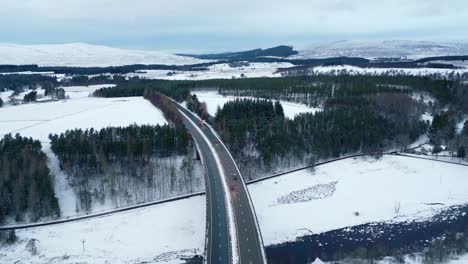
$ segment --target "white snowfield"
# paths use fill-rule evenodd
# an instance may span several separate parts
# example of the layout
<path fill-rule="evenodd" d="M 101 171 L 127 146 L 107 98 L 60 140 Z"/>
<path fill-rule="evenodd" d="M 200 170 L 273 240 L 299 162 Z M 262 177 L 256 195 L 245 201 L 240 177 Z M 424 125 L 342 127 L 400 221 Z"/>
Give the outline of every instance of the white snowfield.
<path fill-rule="evenodd" d="M 234 101 L 237 98 L 253 98 L 251 97 L 244 97 L 226 96 L 220 95 L 217 91 L 209 90 L 205 91 L 201 90 L 199 91 L 192 91 L 192 94 L 196 94 L 200 101 L 206 103 L 208 112 L 210 115 L 215 116 L 218 108 L 222 108 L 224 104 L 230 101 Z M 283 107 L 284 112 L 285 116 L 289 118 L 293 118 L 297 115 L 301 113 L 305 113 L 309 112 L 314 113 L 322 110 L 321 108 L 317 108 L 309 107 L 305 105 L 301 104 L 293 103 L 285 101 L 279 101 Z"/>
<path fill-rule="evenodd" d="M 394 156 L 385 156 L 380 160 L 369 158 L 348 159 L 317 167 L 314 172 L 305 170 L 254 184 L 249 186 L 250 191 L 257 214 L 266 246 L 294 240 L 300 236 L 328 231 L 371 222 L 386 221 L 400 221 L 424 219 L 449 206 L 468 203 L 468 193 L 466 189 L 468 182 L 468 167 L 431 161 Z"/>
<path fill-rule="evenodd" d="M 113 98 L 99 98 L 87 97 L 88 92 L 84 91 L 86 88 L 79 89 L 76 87 L 65 89 L 76 91 L 68 93 L 73 99 L 40 104 L 38 103 L 32 103 L 0 108 L 0 135 L 11 133 L 19 133 L 23 136 L 27 136 L 44 142 L 48 142 L 48 135 L 51 133 L 59 133 L 64 132 L 69 129 L 82 128 L 82 129 L 91 128 L 100 129 L 109 126 L 126 126 L 134 123 L 139 124 L 162 124 L 166 123 L 161 111 L 157 109 L 149 102 L 141 97 Z"/>
<path fill-rule="evenodd" d="M 319 66 L 309 69 L 316 73 L 337 75 L 346 73 L 352 75 L 381 75 L 385 74 L 394 75 L 426 76 L 435 74 L 439 74 L 443 76 L 447 76 L 451 74 L 462 74 L 468 72 L 468 68 L 462 69 L 450 69 L 428 68 L 362 68 L 354 66 L 348 65 L 339 65 L 335 66 Z"/>
<path fill-rule="evenodd" d="M 241 78 L 242 76 L 246 78 L 265 77 L 281 77 L 281 74 L 275 72 L 280 68 L 288 68 L 294 66 L 292 63 L 274 63 L 249 63 L 249 66 L 236 67 L 232 67 L 228 64 L 216 64 L 209 67 L 207 71 L 181 71 L 159 70 L 143 70 L 139 72 L 126 74 L 130 77 L 135 76 L 139 76 L 140 78 L 155 79 L 178 80 L 196 80 L 219 79 Z"/>
<path fill-rule="evenodd" d="M 202 63 L 207 61 L 194 58 L 153 51 L 136 50 L 132 50 L 80 43 L 39 45 L 24 45 L 5 43 L 0 43 L 0 64 L 12 64 L 16 65 L 25 64 L 36 64 L 40 66 L 65 66 L 88 67 L 97 67 L 118 66 L 136 64 L 152 64 L 175 65 L 185 65 Z"/>
<path fill-rule="evenodd" d="M 90 220 L 37 228 L 15 231 L 20 241 L 12 246 L 0 246 L 0 263 L 59 264 L 85 263 L 92 264 L 113 263 L 117 264 L 132 263 L 181 263 L 180 257 L 191 257 L 195 255 L 203 255 L 205 236 L 205 196 L 199 196 L 191 198 L 130 211 Z M 26 246 L 31 239 L 36 239 L 37 254 L 33 255 Z"/>
<path fill-rule="evenodd" d="M 380 41 L 344 41 L 313 45 L 309 47 L 299 51 L 299 54 L 288 57 L 288 59 L 305 59 L 322 58 L 339 57 L 344 56 L 349 57 L 380 58 L 384 57 L 393 58 L 407 57 L 409 59 L 418 59 L 427 57 L 453 55 L 468 55 L 468 43 L 431 42 L 423 41 L 394 40 Z"/>

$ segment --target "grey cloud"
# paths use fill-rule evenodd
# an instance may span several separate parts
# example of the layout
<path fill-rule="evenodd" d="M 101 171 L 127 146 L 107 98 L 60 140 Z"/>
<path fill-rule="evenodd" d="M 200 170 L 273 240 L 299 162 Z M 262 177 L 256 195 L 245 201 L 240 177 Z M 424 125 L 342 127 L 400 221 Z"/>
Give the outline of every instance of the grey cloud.
<path fill-rule="evenodd" d="M 296 41 L 308 41 L 312 39 L 338 39 L 360 37 L 392 39 L 407 36 L 414 38 L 430 38 L 431 31 L 435 39 L 447 36 L 464 38 L 459 32 L 468 27 L 467 5 L 465 0 L 440 1 L 432 0 L 310 0 L 221 0 L 48 0 L 2 0 L 2 7 L 0 11 L 0 23 L 8 26 L 0 36 L 0 42 L 12 42 L 23 41 L 29 36 L 31 40 L 38 39 L 50 42 L 70 41 L 75 36 L 76 41 L 94 39 L 115 43 L 119 40 L 133 38 L 137 41 L 168 38 L 193 40 L 199 46 L 203 41 L 195 40 L 199 36 L 207 40 L 224 42 L 228 39 L 252 40 L 252 44 L 274 40 L 287 42 L 289 35 Z M 19 40 L 17 31 L 25 36 Z M 193 44 L 188 41 L 187 47 Z"/>

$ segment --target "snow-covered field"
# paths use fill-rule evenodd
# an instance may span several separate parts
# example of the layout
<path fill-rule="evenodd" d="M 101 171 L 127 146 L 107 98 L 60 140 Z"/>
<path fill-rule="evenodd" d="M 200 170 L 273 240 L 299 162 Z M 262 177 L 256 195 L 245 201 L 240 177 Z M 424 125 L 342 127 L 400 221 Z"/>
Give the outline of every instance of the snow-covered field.
<path fill-rule="evenodd" d="M 250 63 L 249 66 L 236 67 L 232 67 L 228 64 L 218 64 L 210 66 L 208 71 L 180 71 L 158 70 L 145 70 L 138 73 L 131 73 L 126 76 L 139 76 L 140 78 L 155 79 L 178 80 L 194 80 L 217 79 L 222 79 L 241 78 L 242 75 L 247 78 L 262 77 L 281 77 L 280 73 L 275 73 L 278 68 L 286 68 L 295 66 L 289 63 Z"/>
<path fill-rule="evenodd" d="M 402 221 L 418 219 L 423 219 L 448 206 L 467 203 L 468 197 L 466 190 L 468 183 L 468 167 L 431 161 L 394 156 L 385 156 L 380 160 L 369 158 L 348 159 L 317 167 L 314 172 L 305 170 L 254 184 L 249 186 L 266 246 L 294 240 L 298 237 L 313 233 L 318 233 L 355 225 L 378 221 Z"/>
<path fill-rule="evenodd" d="M 161 112 L 141 97 L 115 98 L 98 98 L 86 97 L 82 98 L 40 104 L 36 103 L 0 108 L 0 135 L 11 133 L 19 133 L 24 136 L 32 137 L 42 141 L 48 141 L 48 137 L 49 133 L 58 133 L 66 131 L 67 129 L 82 128 L 93 128 L 98 129 L 109 126 L 124 126 L 135 123 L 138 124 L 162 124 L 166 122 Z"/>
<path fill-rule="evenodd" d="M 108 87 L 112 87 L 117 86 L 114 84 L 100 84 L 100 85 L 80 86 L 72 86 L 62 87 L 65 91 L 67 96 L 71 99 L 83 98 L 90 97 L 91 94 L 95 91 L 99 89 Z"/>
<path fill-rule="evenodd" d="M 85 263 L 89 264 L 116 263 L 181 263 L 180 257 L 199 255 L 203 255 L 205 236 L 205 196 L 199 196 L 191 198 L 94 219 L 90 220 L 44 227 L 21 230 L 15 231 L 20 241 L 12 246 L 0 246 L 0 263 L 57 264 Z M 31 239 L 36 239 L 37 254 L 33 255 L 27 248 L 27 244 Z"/>
<path fill-rule="evenodd" d="M 354 75 L 384 75 L 382 74 L 401 75 L 426 76 L 434 74 L 440 74 L 443 76 L 447 76 L 450 74 L 462 74 L 468 72 L 468 68 L 462 69 L 450 69 L 428 68 L 407 68 L 409 69 L 401 68 L 363 68 L 347 65 L 339 65 L 335 66 L 317 66 L 312 69 L 315 73 L 326 74 L 338 75 L 344 73 Z"/>
<path fill-rule="evenodd" d="M 118 66 L 137 64 L 153 64 L 176 65 L 184 65 L 202 63 L 207 61 L 194 58 L 153 51 L 131 50 L 81 43 L 60 44 L 52 45 L 24 45 L 4 43 L 0 45 L 0 64 L 21 65 L 32 64 L 36 64 L 40 66 L 62 66 L 95 67 Z"/>
<path fill-rule="evenodd" d="M 201 91 L 193 91 L 192 94 L 196 94 L 200 101 L 206 102 L 209 114 L 215 116 L 218 107 L 222 108 L 225 103 L 231 101 L 235 100 L 237 98 L 253 98 L 251 97 L 245 97 L 225 96 L 221 95 L 216 91 L 210 90 L 212 91 L 205 91 L 199 90 Z M 280 101 L 281 105 L 282 104 L 285 116 L 289 118 L 293 118 L 298 114 L 303 113 L 310 112 L 314 113 L 323 109 L 319 108 L 315 108 L 306 106 L 306 105 L 288 102 L 284 101 Z"/>

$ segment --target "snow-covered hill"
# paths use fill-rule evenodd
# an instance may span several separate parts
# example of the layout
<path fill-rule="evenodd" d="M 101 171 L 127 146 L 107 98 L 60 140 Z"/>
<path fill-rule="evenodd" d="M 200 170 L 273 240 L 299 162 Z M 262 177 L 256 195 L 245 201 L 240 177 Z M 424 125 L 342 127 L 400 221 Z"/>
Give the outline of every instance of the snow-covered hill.
<path fill-rule="evenodd" d="M 341 56 L 354 57 L 375 58 L 382 57 L 405 57 L 413 59 L 417 59 L 426 57 L 452 55 L 468 55 L 468 43 L 429 42 L 423 41 L 388 40 L 390 41 L 371 41 L 367 42 L 361 41 L 340 41 L 324 44 L 315 45 L 299 51 L 299 54 L 287 58 L 294 59 L 321 58 L 337 57 Z"/>
<path fill-rule="evenodd" d="M 181 65 L 201 63 L 206 61 L 194 58 L 153 51 L 131 50 L 95 45 L 80 43 L 45 45 L 20 45 L 16 44 L 0 43 L 0 64 L 37 64 L 41 66 L 74 66 L 91 67 L 95 66 L 99 67 L 128 65 L 135 64 L 153 64 L 176 65 Z"/>

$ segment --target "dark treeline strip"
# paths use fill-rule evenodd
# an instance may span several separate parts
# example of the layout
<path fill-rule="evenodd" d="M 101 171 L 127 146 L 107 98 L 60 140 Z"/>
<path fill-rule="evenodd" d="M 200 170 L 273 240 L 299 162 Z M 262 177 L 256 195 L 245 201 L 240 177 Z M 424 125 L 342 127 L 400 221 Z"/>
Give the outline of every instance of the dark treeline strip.
<path fill-rule="evenodd" d="M 167 97 L 158 92 L 154 91 L 146 90 L 144 94 L 144 98 L 148 100 L 156 107 L 160 109 L 163 113 L 165 118 L 169 121 L 176 126 L 180 127 L 183 126 L 183 119 L 179 111 L 175 106 L 173 102 Z"/>
<path fill-rule="evenodd" d="M 178 101 L 184 101 L 190 93 L 188 88 L 191 86 L 191 82 L 185 81 L 177 81 L 155 80 L 141 79 L 137 78 L 133 78 L 129 80 L 124 82 L 120 82 L 114 87 L 104 88 L 96 90 L 93 95 L 99 97 L 123 97 L 140 96 L 144 96 L 145 91 L 157 91 Z"/>
<path fill-rule="evenodd" d="M 45 90 L 44 96 L 50 96 L 57 99 L 65 99 L 65 92 L 63 88 L 59 88 L 59 83 L 55 77 L 51 76 L 47 76 L 36 74 L 7 74 L 1 75 L 0 73 L 0 92 L 4 89 L 10 90 L 14 91 L 13 95 L 17 95 L 26 90 L 35 90 L 40 88 Z M 24 96 L 23 102 L 31 102 L 36 100 L 37 91 L 32 91 Z"/>
<path fill-rule="evenodd" d="M 42 88 L 47 90 L 52 89 L 58 86 L 58 82 L 55 77 L 39 75 L 40 74 L 0 74 L 0 89 L 14 90 L 17 95 L 21 92 L 26 89 L 33 89 Z"/>
<path fill-rule="evenodd" d="M 424 63 L 432 61 L 441 61 L 439 60 L 448 61 L 461 61 L 468 60 L 468 56 L 466 55 L 462 55 L 464 56 L 445 56 L 429 57 L 420 59 L 415 61 L 416 62 L 420 63 Z"/>
<path fill-rule="evenodd" d="M 81 67 L 49 66 L 27 65 L 0 65 L 0 72 L 8 73 L 9 72 L 20 72 L 24 71 L 43 72 L 53 72 L 57 74 L 84 75 L 104 74 L 108 73 L 113 74 L 124 74 L 138 71 L 143 70 L 166 70 L 187 71 L 191 71 L 208 70 L 207 66 L 208 67 L 221 62 L 208 62 L 204 63 L 189 65 L 183 65 L 179 66 L 175 65 L 165 65 L 151 64 L 149 65 L 139 64 L 120 66 L 98 67 Z"/>
<path fill-rule="evenodd" d="M 108 84 L 112 84 L 125 81 L 125 78 L 119 75 L 112 75 L 114 76 L 108 75 L 89 76 L 83 75 L 77 75 L 79 76 L 74 76 L 69 79 L 66 78 L 61 81 L 61 85 L 66 86 L 87 86 L 91 85 Z"/>
<path fill-rule="evenodd" d="M 197 83 L 197 87 L 205 87 L 218 88 L 220 93 L 226 95 L 245 96 L 262 97 L 276 99 L 305 101 L 309 105 L 316 103 L 317 97 L 347 96 L 354 95 L 385 92 L 390 91 L 395 92 L 399 91 L 404 92 L 427 92 L 431 94 L 443 104 L 456 101 L 458 93 L 465 88 L 456 82 L 447 80 L 437 80 L 427 77 L 406 76 L 402 75 L 394 76 L 386 76 L 350 75 L 346 74 L 334 75 L 317 74 L 312 76 L 300 76 L 280 78 L 260 78 L 225 80 L 215 80 L 201 81 Z"/>
<path fill-rule="evenodd" d="M 42 152 L 40 142 L 29 138 L 24 138 L 18 135 L 13 137 L 9 134 L 0 140 L 0 223 L 8 216 L 14 216 L 16 221 L 20 221 L 25 220 L 26 216 L 35 222 L 38 218 L 51 216 L 58 217 L 60 213 L 59 205 L 54 193 L 52 179 L 47 164 L 47 156 Z"/>
<path fill-rule="evenodd" d="M 280 57 L 284 58 L 293 55 L 298 54 L 298 52 L 294 50 L 291 46 L 280 45 L 278 46 L 266 49 L 255 49 L 246 51 L 234 52 L 230 52 L 214 54 L 198 54 L 200 55 L 192 54 L 178 54 L 176 55 L 187 56 L 201 59 L 214 60 L 227 60 L 234 61 L 232 60 L 238 61 L 253 60 L 259 57 L 265 57 L 269 56 Z"/>
<path fill-rule="evenodd" d="M 84 163 L 89 167 L 101 169 L 105 168 L 105 163 L 119 157 L 125 157 L 129 159 L 137 157 L 167 157 L 176 154 L 182 155 L 187 153 L 187 149 L 189 137 L 185 129 L 177 127 L 173 128 L 167 125 L 145 126 L 132 125 L 127 127 L 110 127 L 99 130 L 89 129 L 84 130 L 80 129 L 68 130 L 65 133 L 50 135 L 52 149 L 57 155 L 62 165 L 68 162 L 77 163 Z"/>
<path fill-rule="evenodd" d="M 54 66 L 22 65 L 0 65 L 0 71 L 5 73 L 12 72 L 32 71 L 35 72 L 53 72 L 57 74 L 84 75 L 104 74 L 108 73 L 113 74 L 123 74 L 147 70 L 161 70 L 184 71 L 193 71 L 208 70 L 208 67 L 213 65 L 238 61 L 261 62 L 288 62 L 297 65 L 304 65 L 315 66 L 331 64 L 348 64 L 367 63 L 369 60 L 362 58 L 341 57 L 320 59 L 304 59 L 294 60 L 277 58 L 257 57 L 252 56 L 247 58 L 228 58 L 225 60 L 188 65 L 167 65 L 151 64 L 149 65 L 139 64 L 119 66 L 99 67 L 76 67 Z"/>

